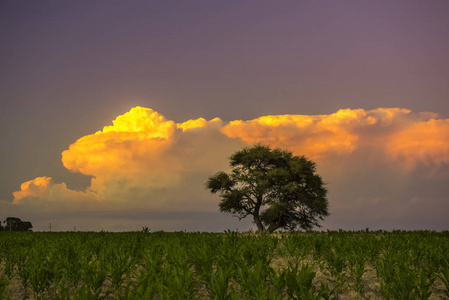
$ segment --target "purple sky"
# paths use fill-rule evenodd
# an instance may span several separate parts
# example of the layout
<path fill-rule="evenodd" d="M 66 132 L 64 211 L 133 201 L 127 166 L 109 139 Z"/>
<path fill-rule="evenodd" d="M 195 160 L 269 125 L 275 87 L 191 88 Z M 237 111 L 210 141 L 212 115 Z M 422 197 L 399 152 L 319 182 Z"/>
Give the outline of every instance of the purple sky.
<path fill-rule="evenodd" d="M 81 191 L 89 187 L 91 177 L 70 171 L 61 164 L 61 153 L 79 138 L 99 131 L 113 120 L 136 106 L 148 107 L 178 123 L 202 117 L 208 120 L 218 117 L 224 121 L 249 120 L 268 115 L 293 114 L 310 115 L 334 113 L 344 108 L 369 110 L 394 107 L 405 108 L 415 112 L 435 112 L 443 120 L 449 118 L 449 1 L 129 1 L 4 1 L 0 1 L 0 111 L 0 200 L 7 204 L 14 200 L 12 193 L 19 190 L 22 183 L 41 176 L 48 176 L 58 183 L 65 182 L 68 188 Z M 144 219 L 141 211 L 97 213 L 121 225 L 110 226 L 93 222 L 95 212 L 82 215 L 69 210 L 60 213 L 71 216 L 73 223 L 85 222 L 85 229 L 127 230 L 141 228 L 128 220 Z M 416 197 L 409 188 L 418 182 L 431 194 L 438 189 L 435 199 L 449 194 L 445 180 L 449 175 L 449 167 L 443 164 L 437 171 L 440 177 L 419 176 L 415 170 L 403 191 L 395 191 L 392 186 L 389 196 L 396 195 Z M 415 218 L 414 211 L 396 223 L 391 222 L 384 227 L 412 229 L 422 228 L 447 229 L 448 222 L 427 217 Z M 356 217 L 347 219 L 337 213 L 345 208 L 340 205 L 327 227 L 350 229 L 384 226 L 375 220 L 364 221 Z M 39 217 L 25 208 L 8 208 L 0 212 L 0 221 L 15 212 L 18 217 L 31 219 L 37 230 L 44 230 L 48 219 L 56 218 L 49 212 L 42 212 Z M 211 229 L 235 228 L 241 224 L 230 216 L 220 215 L 221 225 Z M 188 230 L 209 230 L 205 221 L 199 225 L 185 225 Z M 440 200 L 434 210 L 448 211 L 449 201 Z M 184 228 L 159 223 L 152 227 L 168 230 Z M 371 183 L 383 176 L 370 169 Z M 366 191 L 374 190 L 377 185 L 367 182 Z M 200 217 L 186 214 L 182 218 L 193 219 Z M 343 197 L 341 190 L 334 194 Z M 154 219 L 154 211 L 147 214 Z"/>

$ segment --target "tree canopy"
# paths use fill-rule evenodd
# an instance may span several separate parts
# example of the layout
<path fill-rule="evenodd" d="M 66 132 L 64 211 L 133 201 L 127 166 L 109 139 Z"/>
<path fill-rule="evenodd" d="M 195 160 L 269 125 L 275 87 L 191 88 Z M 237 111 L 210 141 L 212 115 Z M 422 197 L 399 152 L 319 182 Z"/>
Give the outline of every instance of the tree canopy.
<path fill-rule="evenodd" d="M 5 226 L 2 227 L 0 221 L 0 232 L 1 230 L 8 231 L 30 231 L 33 227 L 30 221 L 23 221 L 19 218 L 13 217 L 7 217 L 5 221 L 4 220 Z"/>
<path fill-rule="evenodd" d="M 257 227 L 259 232 L 271 233 L 278 229 L 294 230 L 298 227 L 305 230 L 309 230 L 316 226 L 320 226 L 318 222 L 329 215 L 328 210 L 327 190 L 321 177 L 316 174 L 316 164 L 302 156 L 294 156 L 291 152 L 277 148 L 273 149 L 263 145 L 256 146 L 244 148 L 234 153 L 230 158 L 230 165 L 232 169 L 230 173 L 219 172 L 209 178 L 206 183 L 206 188 L 214 194 L 218 194 L 221 199 L 219 206 L 221 212 L 230 213 L 241 219 L 251 215 Z"/>

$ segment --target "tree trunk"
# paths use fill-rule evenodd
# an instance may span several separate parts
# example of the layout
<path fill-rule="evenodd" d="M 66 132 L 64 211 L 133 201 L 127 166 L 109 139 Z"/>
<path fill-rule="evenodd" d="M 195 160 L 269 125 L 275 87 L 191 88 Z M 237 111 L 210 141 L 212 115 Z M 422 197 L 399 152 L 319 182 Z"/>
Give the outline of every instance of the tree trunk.
<path fill-rule="evenodd" d="M 259 216 L 259 212 L 262 202 L 263 198 L 262 195 L 258 195 L 256 199 L 256 202 L 253 215 L 254 217 L 254 222 L 256 225 L 258 229 L 258 233 L 264 233 L 265 229 L 261 221 Z"/>
<path fill-rule="evenodd" d="M 267 230 L 267 233 L 270 234 L 272 233 L 279 228 L 281 227 L 277 224 L 270 224 L 270 225 Z"/>
<path fill-rule="evenodd" d="M 258 229 L 258 233 L 263 233 L 265 229 L 261 221 L 260 220 L 258 212 L 256 213 L 255 211 L 254 216 L 254 222 L 256 225 Z"/>

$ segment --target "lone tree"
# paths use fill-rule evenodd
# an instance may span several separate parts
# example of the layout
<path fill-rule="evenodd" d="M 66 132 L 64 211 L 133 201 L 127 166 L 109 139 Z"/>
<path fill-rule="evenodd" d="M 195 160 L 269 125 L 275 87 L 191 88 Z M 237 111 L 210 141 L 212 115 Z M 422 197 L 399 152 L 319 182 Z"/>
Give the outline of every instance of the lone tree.
<path fill-rule="evenodd" d="M 221 212 L 232 213 L 241 220 L 251 214 L 259 233 L 271 233 L 280 228 L 292 230 L 298 227 L 307 230 L 311 229 L 315 226 L 320 227 L 318 221 L 329 215 L 328 210 L 327 191 L 321 177 L 315 173 L 316 169 L 315 163 L 302 156 L 294 156 L 291 152 L 280 149 L 274 149 L 261 145 L 241 149 L 230 156 L 230 165 L 232 169 L 231 173 L 219 172 L 209 178 L 205 185 L 213 194 L 217 194 L 222 198 L 219 207 Z"/>

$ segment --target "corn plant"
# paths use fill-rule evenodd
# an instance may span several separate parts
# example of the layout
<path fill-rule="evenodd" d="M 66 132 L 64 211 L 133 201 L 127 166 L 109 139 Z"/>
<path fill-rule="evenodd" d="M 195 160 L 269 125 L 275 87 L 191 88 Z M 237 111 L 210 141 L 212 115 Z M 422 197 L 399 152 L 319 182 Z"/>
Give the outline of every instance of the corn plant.
<path fill-rule="evenodd" d="M 191 272 L 189 263 L 185 259 L 184 257 L 178 256 L 180 253 L 176 253 L 170 258 L 174 259 L 165 264 L 161 274 L 161 284 L 159 290 L 159 294 L 161 299 L 186 299 L 195 298 L 195 286 L 196 280 L 193 276 L 193 273 Z"/>
<path fill-rule="evenodd" d="M 304 299 L 311 300 L 315 299 L 328 298 L 329 294 L 328 287 L 322 284 L 320 289 L 317 289 L 313 282 L 316 275 L 311 266 L 307 265 L 303 265 L 299 268 L 298 264 L 290 264 L 285 271 L 285 281 L 287 289 L 286 291 L 289 299 Z"/>
<path fill-rule="evenodd" d="M 88 256 L 90 255 L 79 246 L 82 244 L 75 240 L 69 239 L 62 243 L 58 252 L 57 253 L 57 268 L 63 271 L 63 275 L 74 287 L 78 287 L 78 286 L 82 279 L 83 261 L 83 256 Z"/>
<path fill-rule="evenodd" d="M 238 282 L 240 286 L 240 294 L 242 298 L 249 299 L 266 299 L 269 291 L 268 277 L 270 272 L 269 268 L 264 262 L 259 260 L 255 264 L 253 268 L 242 263 L 238 268 L 237 272 L 238 276 Z"/>
<path fill-rule="evenodd" d="M 257 262 L 261 261 L 268 266 L 271 260 L 274 250 L 274 243 L 270 243 L 272 240 L 265 236 L 261 236 L 258 240 L 253 237 L 245 240 L 241 248 L 241 254 L 244 261 L 246 265 L 250 266 L 254 266 Z"/>
<path fill-rule="evenodd" d="M 55 274 L 52 262 L 45 257 L 37 258 L 33 258 L 29 263 L 29 280 L 34 292 L 35 298 L 37 299 L 46 291 L 48 292 L 49 287 L 53 281 Z"/>
<path fill-rule="evenodd" d="M 155 247 L 144 252 L 142 262 L 141 262 L 143 270 L 140 270 L 137 279 L 137 284 L 134 288 L 132 294 L 134 299 L 153 299 L 160 286 L 160 279 L 162 271 L 163 257 L 162 248 L 158 247 Z"/>
<path fill-rule="evenodd" d="M 314 240 L 314 248 L 313 252 L 314 258 L 319 259 L 322 255 L 325 250 L 326 246 L 326 242 L 325 242 L 324 238 L 318 238 Z"/>
<path fill-rule="evenodd" d="M 31 274 L 30 270 L 29 265 L 30 260 L 28 256 L 24 255 L 20 255 L 19 258 L 18 267 L 17 267 L 21 282 L 25 292 L 28 286 Z"/>
<path fill-rule="evenodd" d="M 353 255 L 349 256 L 349 268 L 351 276 L 354 281 L 354 288 L 358 293 L 362 293 L 364 287 L 362 281 L 363 274 L 365 273 L 365 257 L 361 255 Z"/>
<path fill-rule="evenodd" d="M 210 275 L 210 281 L 206 283 L 206 288 L 209 295 L 212 299 L 220 300 L 224 300 L 239 299 L 236 291 L 232 286 L 230 289 L 229 285 L 230 279 L 233 277 L 234 273 L 233 269 L 229 268 L 218 268 Z"/>
<path fill-rule="evenodd" d="M 232 264 L 237 265 L 237 260 L 242 254 L 242 241 L 237 232 L 233 232 L 229 231 L 225 231 L 224 240 L 218 260 L 228 264 Z"/>
<path fill-rule="evenodd" d="M 132 293 L 132 298 L 137 299 L 154 299 L 155 295 L 158 290 L 160 284 L 158 278 L 156 274 L 151 272 L 149 273 L 140 273 L 140 274 L 137 278 L 138 283 L 137 284 L 134 288 L 133 292 Z"/>
<path fill-rule="evenodd" d="M 102 296 L 100 295 L 101 291 L 101 289 L 97 289 L 93 291 L 92 290 L 90 286 L 86 284 L 82 284 L 82 285 L 79 289 L 75 290 L 73 294 L 71 295 L 69 299 L 78 300 L 92 300 L 105 299 L 106 297 L 107 296 Z"/>
<path fill-rule="evenodd" d="M 83 270 L 82 275 L 83 286 L 80 288 L 85 291 L 80 291 L 82 294 L 87 291 L 96 296 L 100 295 L 104 282 L 108 276 L 106 268 L 102 265 L 100 261 L 92 257 L 86 257 L 83 261 Z"/>
<path fill-rule="evenodd" d="M 108 277 L 112 283 L 115 296 L 118 297 L 122 291 L 123 284 L 126 280 L 128 275 L 134 267 L 134 261 L 126 251 L 122 249 L 118 248 L 113 248 L 104 256 L 106 257 L 105 264 L 108 273 Z"/>
<path fill-rule="evenodd" d="M 423 269 L 419 269 L 417 272 L 417 276 L 415 289 L 414 294 L 415 294 L 417 299 L 424 300 L 429 299 L 432 293 L 432 287 L 434 283 L 437 276 L 434 272 L 429 273 L 429 272 Z"/>
<path fill-rule="evenodd" d="M 346 267 L 347 263 L 347 259 L 345 253 L 342 251 L 336 251 L 333 249 L 328 249 L 328 251 L 324 252 L 323 255 L 328 263 L 329 269 L 331 273 L 335 278 L 335 290 L 340 292 L 344 290 L 346 281 L 346 275 L 344 271 Z"/>
<path fill-rule="evenodd" d="M 415 286 L 415 280 L 416 276 L 406 263 L 404 258 L 397 255 L 390 255 L 384 259 L 380 259 L 377 265 L 378 274 L 381 276 L 380 291 L 385 299 L 412 299 Z"/>
<path fill-rule="evenodd" d="M 13 254 L 16 252 L 8 252 L 5 256 L 4 260 L 5 268 L 5 273 L 8 278 L 8 279 L 12 279 L 15 265 L 16 265 L 16 261 L 17 257 Z"/>
<path fill-rule="evenodd" d="M 272 268 L 270 268 L 269 271 L 269 280 L 271 289 L 270 290 L 270 298 L 274 300 L 278 300 L 283 299 L 285 295 L 286 283 L 285 276 L 285 272 L 281 271 L 277 272 Z"/>
<path fill-rule="evenodd" d="M 199 277 L 207 283 L 210 282 L 213 271 L 213 266 L 216 259 L 215 254 L 212 249 L 211 249 L 205 244 L 201 244 L 196 247 L 189 249 L 189 260 L 194 267 Z"/>

